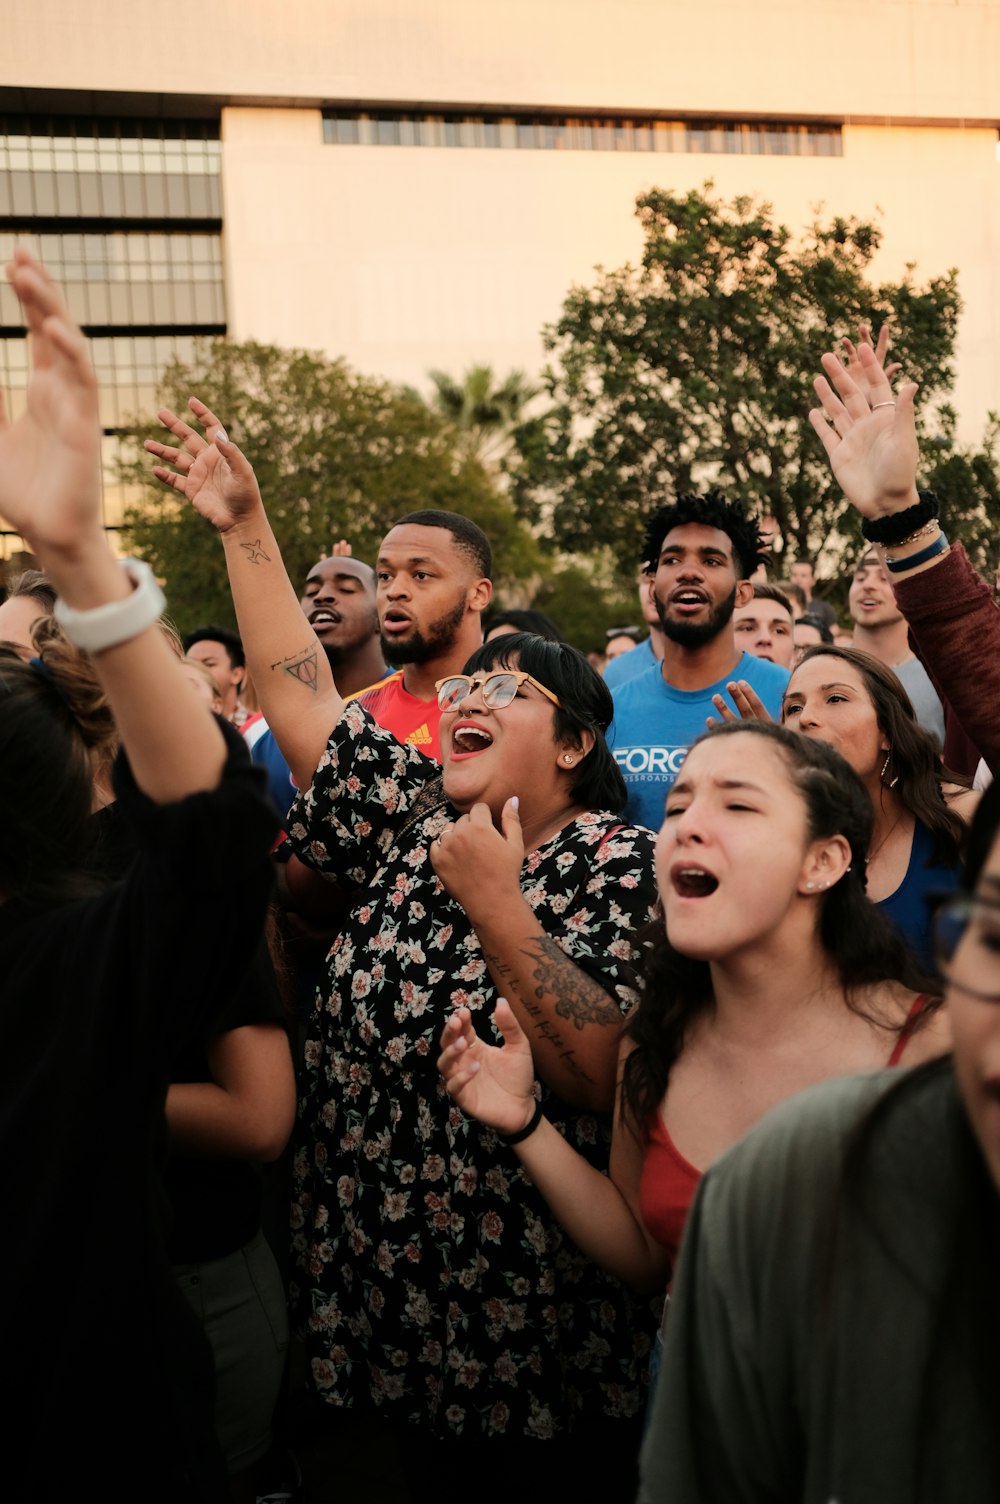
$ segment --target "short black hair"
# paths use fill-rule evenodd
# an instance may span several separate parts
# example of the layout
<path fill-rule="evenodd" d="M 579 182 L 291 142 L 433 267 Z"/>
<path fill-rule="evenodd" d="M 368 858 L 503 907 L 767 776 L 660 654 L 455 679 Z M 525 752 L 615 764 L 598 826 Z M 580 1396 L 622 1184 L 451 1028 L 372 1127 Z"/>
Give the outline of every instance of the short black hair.
<path fill-rule="evenodd" d="M 201 641 L 211 641 L 220 643 L 226 650 L 234 667 L 245 667 L 245 655 L 240 636 L 230 629 L 215 625 L 207 625 L 190 632 L 183 640 L 183 649 L 186 654 L 192 646 Z"/>
<path fill-rule="evenodd" d="M 797 626 L 805 626 L 814 628 L 819 633 L 822 644 L 832 645 L 835 640 L 828 624 L 822 618 L 807 612 L 799 617 L 795 624 Z"/>
<path fill-rule="evenodd" d="M 490 542 L 481 528 L 471 520 L 459 514 L 440 509 L 426 509 L 409 513 L 395 520 L 390 527 L 412 525 L 438 527 L 451 532 L 458 547 L 472 559 L 479 574 L 486 579 L 492 579 L 492 552 Z"/>
<path fill-rule="evenodd" d="M 564 640 L 561 632 L 555 622 L 544 612 L 529 608 L 513 608 L 488 614 L 483 620 L 484 635 L 488 637 L 490 633 L 500 626 L 509 626 L 520 632 L 531 633 L 547 640 L 556 642 Z"/>
<path fill-rule="evenodd" d="M 588 730 L 595 736 L 591 752 L 579 762 L 570 793 L 584 808 L 621 813 L 628 795 L 622 774 L 608 747 L 605 736 L 615 710 L 608 686 L 582 653 L 568 643 L 548 641 L 534 634 L 514 633 L 492 639 L 476 651 L 465 665 L 465 673 L 474 674 L 496 667 L 520 667 L 558 696 L 562 707 L 554 707 L 554 740 L 578 744 L 581 731 Z"/>
<path fill-rule="evenodd" d="M 674 527 L 689 524 L 697 524 L 721 530 L 730 540 L 739 579 L 748 579 L 757 567 L 767 562 L 766 541 L 759 530 L 757 518 L 742 501 L 730 501 L 716 488 L 704 494 L 682 493 L 671 503 L 660 507 L 649 519 L 640 555 L 640 563 L 651 562 L 654 566 L 659 557 L 665 537 Z"/>

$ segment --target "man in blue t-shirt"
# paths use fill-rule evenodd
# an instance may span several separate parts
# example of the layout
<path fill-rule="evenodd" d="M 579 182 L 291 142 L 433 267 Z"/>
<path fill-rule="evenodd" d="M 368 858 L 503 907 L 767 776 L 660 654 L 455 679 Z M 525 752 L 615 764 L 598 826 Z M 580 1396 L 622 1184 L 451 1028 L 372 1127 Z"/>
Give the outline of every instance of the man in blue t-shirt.
<path fill-rule="evenodd" d="M 755 691 L 772 717 L 778 719 L 789 672 L 775 664 L 739 651 L 735 637 L 732 612 L 752 599 L 751 574 L 766 558 L 756 520 L 741 502 L 728 502 L 717 490 L 702 496 L 681 494 L 673 504 L 660 508 L 649 521 L 641 558 L 656 562 L 652 593 L 665 639 L 663 662 L 646 670 L 613 690 L 615 714 L 608 740 L 628 788 L 627 819 L 656 830 L 662 822 L 666 795 L 692 742 L 705 730 L 708 717 L 719 714 L 712 697 L 722 696 L 735 711 L 727 686 L 742 679 Z"/>

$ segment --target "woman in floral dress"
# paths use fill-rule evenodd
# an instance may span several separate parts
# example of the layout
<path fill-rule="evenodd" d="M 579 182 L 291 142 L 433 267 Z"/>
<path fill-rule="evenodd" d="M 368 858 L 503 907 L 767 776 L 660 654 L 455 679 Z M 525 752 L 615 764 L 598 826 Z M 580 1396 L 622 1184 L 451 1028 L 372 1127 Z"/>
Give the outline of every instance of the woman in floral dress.
<path fill-rule="evenodd" d="M 601 1029 L 611 1053 L 619 1019 L 632 1003 L 633 929 L 651 916 L 651 835 L 622 823 L 606 806 L 622 803 L 618 771 L 598 736 L 596 717 L 610 714 L 601 680 L 571 649 L 522 635 L 484 647 L 468 667 L 477 687 L 442 721 L 446 774 L 383 732 L 356 706 L 347 707 L 313 783 L 290 815 L 290 840 L 304 860 L 365 895 L 330 953 L 330 984 L 314 1015 L 306 1048 L 308 1075 L 296 1166 L 295 1249 L 317 1388 L 338 1404 L 350 1399 L 361 1376 L 376 1403 L 397 1405 L 406 1419 L 466 1435 L 555 1437 L 575 1417 L 629 1417 L 637 1404 L 633 1323 L 621 1288 L 598 1273 L 563 1236 L 503 1140 L 450 1107 L 435 1069 L 440 1025 L 456 1007 L 492 1010 L 498 972 L 509 996 L 526 1000 L 530 1028 L 559 1036 L 552 1049 L 569 1058 L 558 1088 L 542 1079 L 541 1094 L 561 1131 L 593 1164 L 607 1168 L 608 1137 L 600 1074 L 574 1046 L 583 1031 Z M 484 802 L 462 820 L 443 790 L 487 777 L 498 782 L 499 832 Z M 560 696 L 559 712 L 529 680 L 510 705 L 492 712 L 483 704 L 514 663 Z M 536 810 L 546 728 L 556 773 L 549 814 Z M 520 986 L 509 951 L 526 950 L 531 988 Z M 564 991 L 543 1015 L 534 994 L 544 997 L 560 972 Z M 565 740 L 552 740 L 556 714 L 574 723 Z M 514 787 L 525 788 L 518 813 L 509 808 Z M 494 732 L 483 752 L 459 751 Z M 496 749 L 496 772 L 475 770 Z M 540 823 L 538 844 L 524 834 Z M 523 752 L 524 777 L 512 776 Z"/>
<path fill-rule="evenodd" d="M 170 415 L 179 448 L 154 450 L 176 468 L 156 473 L 188 497 L 222 533 L 241 632 L 264 711 L 302 792 L 288 819 L 296 855 L 355 896 L 350 921 L 330 952 L 307 1040 L 293 1216 L 297 1295 L 314 1387 L 333 1406 L 375 1407 L 398 1427 L 413 1496 L 446 1499 L 465 1489 L 473 1465 L 479 1500 L 517 1488 L 522 1498 L 550 1498 L 557 1487 L 589 1488 L 602 1468 L 608 1497 L 631 1498 L 643 1368 L 653 1321 L 567 1240 L 518 1164 L 514 1148 L 452 1107 L 435 1070 L 440 1029 L 454 1007 L 491 1010 L 501 987 L 529 1035 L 546 1112 L 595 1165 L 606 1169 L 620 1022 L 633 1003 L 634 935 L 655 906 L 652 834 L 620 822 L 626 791 L 603 738 L 613 710 L 604 682 L 573 649 L 516 633 L 486 646 L 441 689 L 443 770 L 375 725 L 361 706 L 342 702 L 283 568 L 250 465 L 201 403 L 191 403 L 213 443 Z M 455 562 L 455 609 L 473 598 L 476 582 L 465 580 Z"/>

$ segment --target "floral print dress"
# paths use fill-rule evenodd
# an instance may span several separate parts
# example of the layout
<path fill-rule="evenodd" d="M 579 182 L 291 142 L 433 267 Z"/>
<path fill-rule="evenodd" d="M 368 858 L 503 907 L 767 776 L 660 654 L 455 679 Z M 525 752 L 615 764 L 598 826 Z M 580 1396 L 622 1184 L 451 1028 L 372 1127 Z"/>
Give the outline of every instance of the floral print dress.
<path fill-rule="evenodd" d="M 375 1404 L 391 1416 L 443 1434 L 552 1436 L 589 1417 L 635 1415 L 654 1321 L 648 1308 L 585 1259 L 560 1229 L 509 1147 L 449 1100 L 436 1068 L 442 1024 L 458 1004 L 490 1016 L 497 995 L 475 931 L 430 866 L 429 843 L 458 816 L 444 799 L 438 765 L 400 744 L 352 703 L 335 728 L 310 790 L 301 792 L 289 816 L 289 841 L 299 858 L 358 894 L 349 926 L 333 944 L 307 1035 L 293 1202 L 294 1298 L 317 1392 L 334 1405 Z M 520 887 L 544 931 L 627 1012 L 633 1002 L 634 934 L 654 913 L 653 835 L 604 812 L 585 812 L 524 860 Z M 541 1085 L 546 1114 L 590 1163 L 607 1170 L 610 1122 L 568 1106 Z"/>

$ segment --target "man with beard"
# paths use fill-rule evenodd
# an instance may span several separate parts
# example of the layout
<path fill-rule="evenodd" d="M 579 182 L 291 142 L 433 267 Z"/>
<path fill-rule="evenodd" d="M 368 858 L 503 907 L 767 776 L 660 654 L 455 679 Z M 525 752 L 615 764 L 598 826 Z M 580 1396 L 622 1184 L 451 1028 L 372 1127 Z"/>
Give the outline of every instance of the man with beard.
<path fill-rule="evenodd" d="M 383 652 L 398 670 L 356 697 L 378 722 L 402 741 L 440 761 L 439 725 L 440 713 L 435 685 L 440 679 L 462 671 L 468 658 L 482 643 L 481 616 L 492 596 L 492 558 L 488 538 L 477 525 L 459 514 L 438 510 L 422 510 L 405 515 L 392 527 L 383 542 L 376 564 L 376 596 Z"/>
<path fill-rule="evenodd" d="M 380 644 L 375 595 L 375 574 L 369 565 L 346 553 L 337 552 L 331 557 L 321 559 L 308 571 L 300 604 L 327 657 L 336 683 L 345 698 L 353 697 L 384 678 L 387 671 Z M 254 761 L 267 769 L 269 792 L 283 820 L 297 792 L 287 764 L 266 722 L 261 719 L 244 734 Z"/>
<path fill-rule="evenodd" d="M 742 682 L 756 692 L 773 718 L 778 718 L 789 671 L 776 664 L 740 651 L 736 642 L 732 613 L 754 597 L 750 576 L 763 559 L 763 542 L 755 519 L 740 502 L 728 502 L 718 491 L 702 495 L 680 495 L 673 504 L 660 508 L 649 521 L 641 557 L 656 564 L 652 593 L 664 635 L 664 659 L 614 690 L 615 716 L 608 739 L 628 787 L 627 820 L 657 830 L 662 823 L 665 799 L 690 745 L 705 730 L 708 718 L 719 711 L 718 697 L 738 714 L 731 692 Z"/>
<path fill-rule="evenodd" d="M 325 651 L 339 692 L 346 699 L 358 699 L 382 727 L 440 761 L 436 680 L 463 670 L 466 660 L 482 643 L 481 614 L 490 599 L 491 548 L 485 534 L 471 520 L 451 512 L 427 510 L 409 514 L 393 526 L 381 546 L 376 571 L 344 552 L 319 561 L 308 573 L 300 605 Z M 283 819 L 297 792 L 289 770 L 269 728 L 248 736 L 254 760 L 267 768 L 271 793 Z M 402 666 L 387 675 L 385 659 Z"/>

